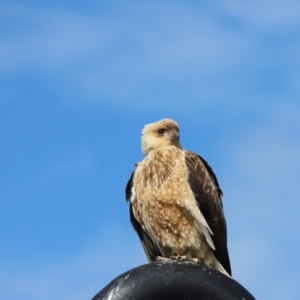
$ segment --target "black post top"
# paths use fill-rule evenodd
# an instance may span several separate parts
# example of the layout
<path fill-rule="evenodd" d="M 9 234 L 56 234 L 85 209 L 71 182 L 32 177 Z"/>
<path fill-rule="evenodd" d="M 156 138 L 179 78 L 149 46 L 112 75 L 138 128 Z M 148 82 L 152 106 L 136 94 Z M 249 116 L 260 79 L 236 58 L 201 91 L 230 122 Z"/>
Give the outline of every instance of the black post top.
<path fill-rule="evenodd" d="M 185 261 L 181 262 L 175 261 L 164 261 L 151 263 L 134 268 L 122 274 L 113 280 L 97 294 L 91 299 L 94 300 L 181 300 L 193 300 L 197 299 L 202 300 L 256 300 L 242 285 L 233 279 L 213 269 L 207 267 L 201 264 Z"/>

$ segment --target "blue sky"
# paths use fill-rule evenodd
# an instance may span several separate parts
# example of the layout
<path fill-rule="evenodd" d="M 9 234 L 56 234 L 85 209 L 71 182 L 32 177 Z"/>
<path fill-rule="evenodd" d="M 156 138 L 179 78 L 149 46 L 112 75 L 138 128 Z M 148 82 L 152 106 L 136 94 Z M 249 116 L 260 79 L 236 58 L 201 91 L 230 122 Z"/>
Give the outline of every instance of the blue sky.
<path fill-rule="evenodd" d="M 124 198 L 124 189 L 135 163 L 143 158 L 140 148 L 140 132 L 145 124 L 164 118 L 174 118 L 181 126 L 181 139 L 183 147 L 197 152 L 207 160 L 215 171 L 225 195 L 223 200 L 228 227 L 229 249 L 234 277 L 258 299 L 295 299 L 299 297 L 300 259 L 299 180 L 300 158 L 300 5 L 298 1 L 216 1 L 212 4 L 204 1 L 11 1 L 1 0 L 0 5 L 0 176 L 1 190 L 0 213 L 0 264 L 1 298 L 10 300 L 89 299 L 117 275 L 146 262 L 142 248 L 129 222 L 128 206 Z"/>

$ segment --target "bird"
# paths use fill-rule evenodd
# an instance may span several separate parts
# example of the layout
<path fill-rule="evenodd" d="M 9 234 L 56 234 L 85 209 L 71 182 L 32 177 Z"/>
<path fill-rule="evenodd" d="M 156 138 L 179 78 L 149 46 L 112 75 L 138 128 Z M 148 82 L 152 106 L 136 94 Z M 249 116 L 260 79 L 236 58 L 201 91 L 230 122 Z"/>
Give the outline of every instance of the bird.
<path fill-rule="evenodd" d="M 223 194 L 215 174 L 207 162 L 199 155 L 191 151 L 183 149 L 180 143 L 179 126 L 177 122 L 171 119 L 164 119 L 144 126 L 141 139 L 142 150 L 145 156 L 143 160 L 136 164 L 125 189 L 126 199 L 129 203 L 130 219 L 132 225 L 139 237 L 149 263 L 159 260 L 184 260 L 197 262 L 231 277 L 231 268 L 227 245 L 227 232 L 222 200 Z"/>

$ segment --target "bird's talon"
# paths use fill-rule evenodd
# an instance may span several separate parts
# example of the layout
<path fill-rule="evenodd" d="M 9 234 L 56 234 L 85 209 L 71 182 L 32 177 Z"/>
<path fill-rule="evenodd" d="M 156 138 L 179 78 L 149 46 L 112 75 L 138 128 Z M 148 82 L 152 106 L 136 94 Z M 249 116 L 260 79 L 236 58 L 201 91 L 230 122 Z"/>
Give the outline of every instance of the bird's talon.
<path fill-rule="evenodd" d="M 171 259 L 160 256 L 156 256 L 155 259 L 157 261 L 167 261 Z"/>
<path fill-rule="evenodd" d="M 187 257 L 186 256 L 182 256 L 175 254 L 171 256 L 171 259 L 174 260 L 179 261 L 183 261 L 187 260 Z"/>

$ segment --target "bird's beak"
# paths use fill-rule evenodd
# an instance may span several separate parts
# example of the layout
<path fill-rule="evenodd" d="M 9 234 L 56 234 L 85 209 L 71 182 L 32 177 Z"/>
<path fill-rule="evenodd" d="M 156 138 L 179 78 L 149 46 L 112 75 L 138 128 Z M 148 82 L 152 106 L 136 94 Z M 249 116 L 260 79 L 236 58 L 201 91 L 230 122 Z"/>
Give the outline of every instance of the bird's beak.
<path fill-rule="evenodd" d="M 179 135 L 177 130 L 172 130 L 168 135 L 168 136 L 170 140 L 174 140 L 178 141 L 179 139 Z"/>

